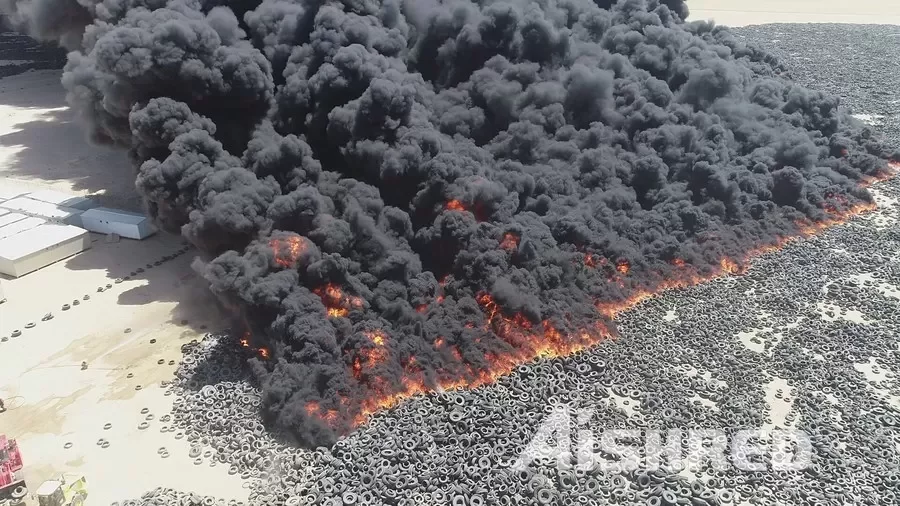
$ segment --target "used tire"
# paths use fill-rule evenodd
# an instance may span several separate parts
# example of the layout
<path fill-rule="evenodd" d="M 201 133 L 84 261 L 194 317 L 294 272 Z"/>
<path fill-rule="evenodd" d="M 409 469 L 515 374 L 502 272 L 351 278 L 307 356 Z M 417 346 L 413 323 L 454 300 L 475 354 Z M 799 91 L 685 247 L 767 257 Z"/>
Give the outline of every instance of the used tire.
<path fill-rule="evenodd" d="M 25 497 L 27 493 L 27 489 L 23 485 L 19 485 L 12 490 L 11 496 L 14 501 L 17 501 Z"/>

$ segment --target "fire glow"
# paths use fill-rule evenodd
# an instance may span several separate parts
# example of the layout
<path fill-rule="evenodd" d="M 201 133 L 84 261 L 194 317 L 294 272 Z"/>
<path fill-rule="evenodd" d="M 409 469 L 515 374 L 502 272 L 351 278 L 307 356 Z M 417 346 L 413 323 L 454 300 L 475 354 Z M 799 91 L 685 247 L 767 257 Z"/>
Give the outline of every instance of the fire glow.
<path fill-rule="evenodd" d="M 534 322 L 521 313 L 505 314 L 491 293 L 481 292 L 475 298 L 484 315 L 484 323 L 467 322 L 465 326 L 472 329 L 481 324 L 481 329 L 498 337 L 509 345 L 504 352 L 489 352 L 480 357 L 465 357 L 458 346 L 442 335 L 433 340 L 434 351 L 449 357 L 444 370 L 436 371 L 436 377 L 427 378 L 413 356 L 403 356 L 392 347 L 390 336 L 381 329 L 362 333 L 369 340 L 349 363 L 349 373 L 366 393 L 356 406 L 348 405 L 348 396 L 340 396 L 339 405 L 326 408 L 317 402 L 306 403 L 306 413 L 333 428 L 338 427 L 343 419 L 351 419 L 354 427 L 362 424 L 373 414 L 389 409 L 411 397 L 436 391 L 475 388 L 492 383 L 524 364 L 539 358 L 549 358 L 572 355 L 587 349 L 614 335 L 609 323 L 623 312 L 665 290 L 688 287 L 722 276 L 745 274 L 751 258 L 780 248 L 792 240 L 816 234 L 853 216 L 874 209 L 875 203 L 863 203 L 850 206 L 840 199 L 822 206 L 827 218 L 817 222 L 805 221 L 796 223 L 796 236 L 778 238 L 775 243 L 762 246 L 751 251 L 742 258 L 722 258 L 713 271 L 699 272 L 686 259 L 676 258 L 669 261 L 673 268 L 657 275 L 658 282 L 648 287 L 628 286 L 632 294 L 619 301 L 595 301 L 597 316 L 593 323 L 579 325 L 574 322 L 545 320 Z M 330 316 L 346 316 L 350 309 L 363 307 L 362 299 L 346 294 L 339 286 L 328 284 L 313 291 L 322 298 Z M 625 259 L 618 259 L 612 265 L 606 257 L 593 253 L 587 253 L 582 257 L 585 268 L 607 269 L 608 279 L 624 288 L 634 266 Z M 366 373 L 392 359 L 402 365 L 401 388 L 389 386 L 375 374 Z M 506 232 L 500 240 L 500 248 L 511 251 L 519 246 L 520 236 Z M 450 201 L 445 208 L 459 211 L 462 205 L 457 201 Z M 424 314 L 428 306 L 421 305 L 415 309 Z M 443 294 L 436 295 L 436 303 L 443 301 Z M 442 292 L 446 279 L 441 279 L 439 284 Z"/>
<path fill-rule="evenodd" d="M 454 199 L 447 202 L 445 206 L 445 209 L 453 211 L 466 211 L 467 209 L 461 201 Z"/>
<path fill-rule="evenodd" d="M 511 232 L 508 232 L 504 234 L 502 239 L 500 243 L 500 247 L 505 250 L 511 251 L 517 249 L 519 244 L 520 239 L 519 235 Z"/>
<path fill-rule="evenodd" d="M 273 251 L 275 264 L 285 268 L 290 268 L 294 267 L 297 261 L 306 248 L 306 244 L 301 236 L 294 235 L 289 237 L 273 239 L 269 241 L 269 245 Z"/>
<path fill-rule="evenodd" d="M 251 338 L 250 331 L 244 333 L 242 337 L 239 340 L 240 345 L 244 348 L 248 349 L 258 354 L 262 358 L 267 360 L 270 356 L 270 353 L 268 349 L 264 347 L 257 348 L 250 345 Z"/>
<path fill-rule="evenodd" d="M 321 298 L 326 308 L 327 315 L 334 318 L 339 317 L 346 317 L 351 309 L 358 309 L 363 307 L 363 302 L 361 298 L 345 294 L 340 287 L 334 284 L 327 284 L 312 291 Z"/>

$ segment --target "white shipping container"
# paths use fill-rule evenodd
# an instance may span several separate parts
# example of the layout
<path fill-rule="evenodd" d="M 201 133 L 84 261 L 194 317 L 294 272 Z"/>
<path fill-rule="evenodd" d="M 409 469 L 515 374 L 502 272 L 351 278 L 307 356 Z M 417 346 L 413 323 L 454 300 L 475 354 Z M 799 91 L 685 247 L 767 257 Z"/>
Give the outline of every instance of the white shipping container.
<path fill-rule="evenodd" d="M 28 217 L 24 214 L 5 211 L 4 213 L 0 213 L 0 227 L 5 226 Z"/>
<path fill-rule="evenodd" d="M 96 206 L 95 202 L 90 198 L 79 196 L 69 194 L 52 190 L 42 190 L 40 191 L 28 193 L 26 197 L 31 199 L 53 204 L 59 206 L 75 209 L 83 211 L 92 208 Z"/>
<path fill-rule="evenodd" d="M 143 239 L 155 233 L 156 229 L 148 218 L 142 214 L 108 208 L 99 207 L 88 210 L 81 214 L 81 226 L 93 232 L 106 234 L 115 233 L 122 237 L 134 239 Z"/>
<path fill-rule="evenodd" d="M 31 216 L 40 217 L 52 222 L 80 226 L 80 216 L 82 211 L 75 209 L 61 206 L 24 197 L 19 197 L 0 203 L 0 207 Z"/>
<path fill-rule="evenodd" d="M 0 240 L 0 273 L 15 277 L 19 277 L 90 248 L 91 244 L 90 234 L 85 230 L 71 225 L 55 224 L 43 224 L 10 237 Z"/>
<path fill-rule="evenodd" d="M 28 217 L 26 218 L 4 226 L 0 226 L 0 239 L 5 239 L 48 222 L 40 218 Z"/>

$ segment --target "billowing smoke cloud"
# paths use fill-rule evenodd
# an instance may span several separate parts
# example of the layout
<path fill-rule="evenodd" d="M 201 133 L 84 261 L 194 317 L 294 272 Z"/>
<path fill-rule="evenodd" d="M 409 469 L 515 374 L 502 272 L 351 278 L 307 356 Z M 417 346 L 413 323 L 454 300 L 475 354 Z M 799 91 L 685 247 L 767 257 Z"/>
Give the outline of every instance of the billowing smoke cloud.
<path fill-rule="evenodd" d="M 247 0 L 225 3 L 212 0 L 5 0 L 16 24 L 73 49 L 63 79 L 71 103 L 88 123 L 93 140 L 129 148 L 138 168 L 137 185 L 150 213 L 168 229 L 181 232 L 209 256 L 203 271 L 213 290 L 251 331 L 245 344 L 266 356 L 252 361 L 263 392 L 265 418 L 304 444 L 326 444 L 370 414 L 410 394 L 454 386 L 482 384 L 534 357 L 578 351 L 610 333 L 607 317 L 637 293 L 735 268 L 749 252 L 872 204 L 861 184 L 884 173 L 891 155 L 871 133 L 839 113 L 837 99 L 792 84 L 769 54 L 740 43 L 727 30 L 703 22 L 687 23 L 683 0 L 406 0 Z"/>

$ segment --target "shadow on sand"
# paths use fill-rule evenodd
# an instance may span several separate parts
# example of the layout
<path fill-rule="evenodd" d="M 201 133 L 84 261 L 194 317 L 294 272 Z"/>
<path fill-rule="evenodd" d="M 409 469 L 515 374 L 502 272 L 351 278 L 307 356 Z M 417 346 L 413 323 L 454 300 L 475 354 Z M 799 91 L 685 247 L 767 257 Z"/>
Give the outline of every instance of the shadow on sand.
<path fill-rule="evenodd" d="M 73 111 L 63 104 L 46 104 L 50 107 L 24 113 L 20 110 L 14 112 L 12 117 L 27 116 L 30 120 L 17 123 L 0 135 L 0 169 L 8 178 L 51 183 L 62 181 L 69 182 L 74 190 L 88 192 L 100 205 L 138 211 L 142 207 L 134 189 L 134 170 L 124 151 L 89 144 L 82 127 L 75 120 Z M 4 98 L 9 98 L 0 93 L 0 106 L 5 105 Z M 0 81 L 1 90 L 5 81 Z"/>
<path fill-rule="evenodd" d="M 109 243 L 105 235 L 91 234 L 94 240 L 93 247 L 89 250 L 66 260 L 66 268 L 73 270 L 106 270 L 108 282 L 115 289 L 122 282 L 142 281 L 139 285 L 119 292 L 115 303 L 121 306 L 140 306 L 152 303 L 174 303 L 168 323 L 194 333 L 219 332 L 229 327 L 232 323 L 208 288 L 207 282 L 191 266 L 198 252 L 177 237 L 163 233 L 157 234 L 141 241 L 122 239 L 115 243 Z M 85 295 L 100 296 L 108 289 L 105 285 L 85 287 Z"/>

